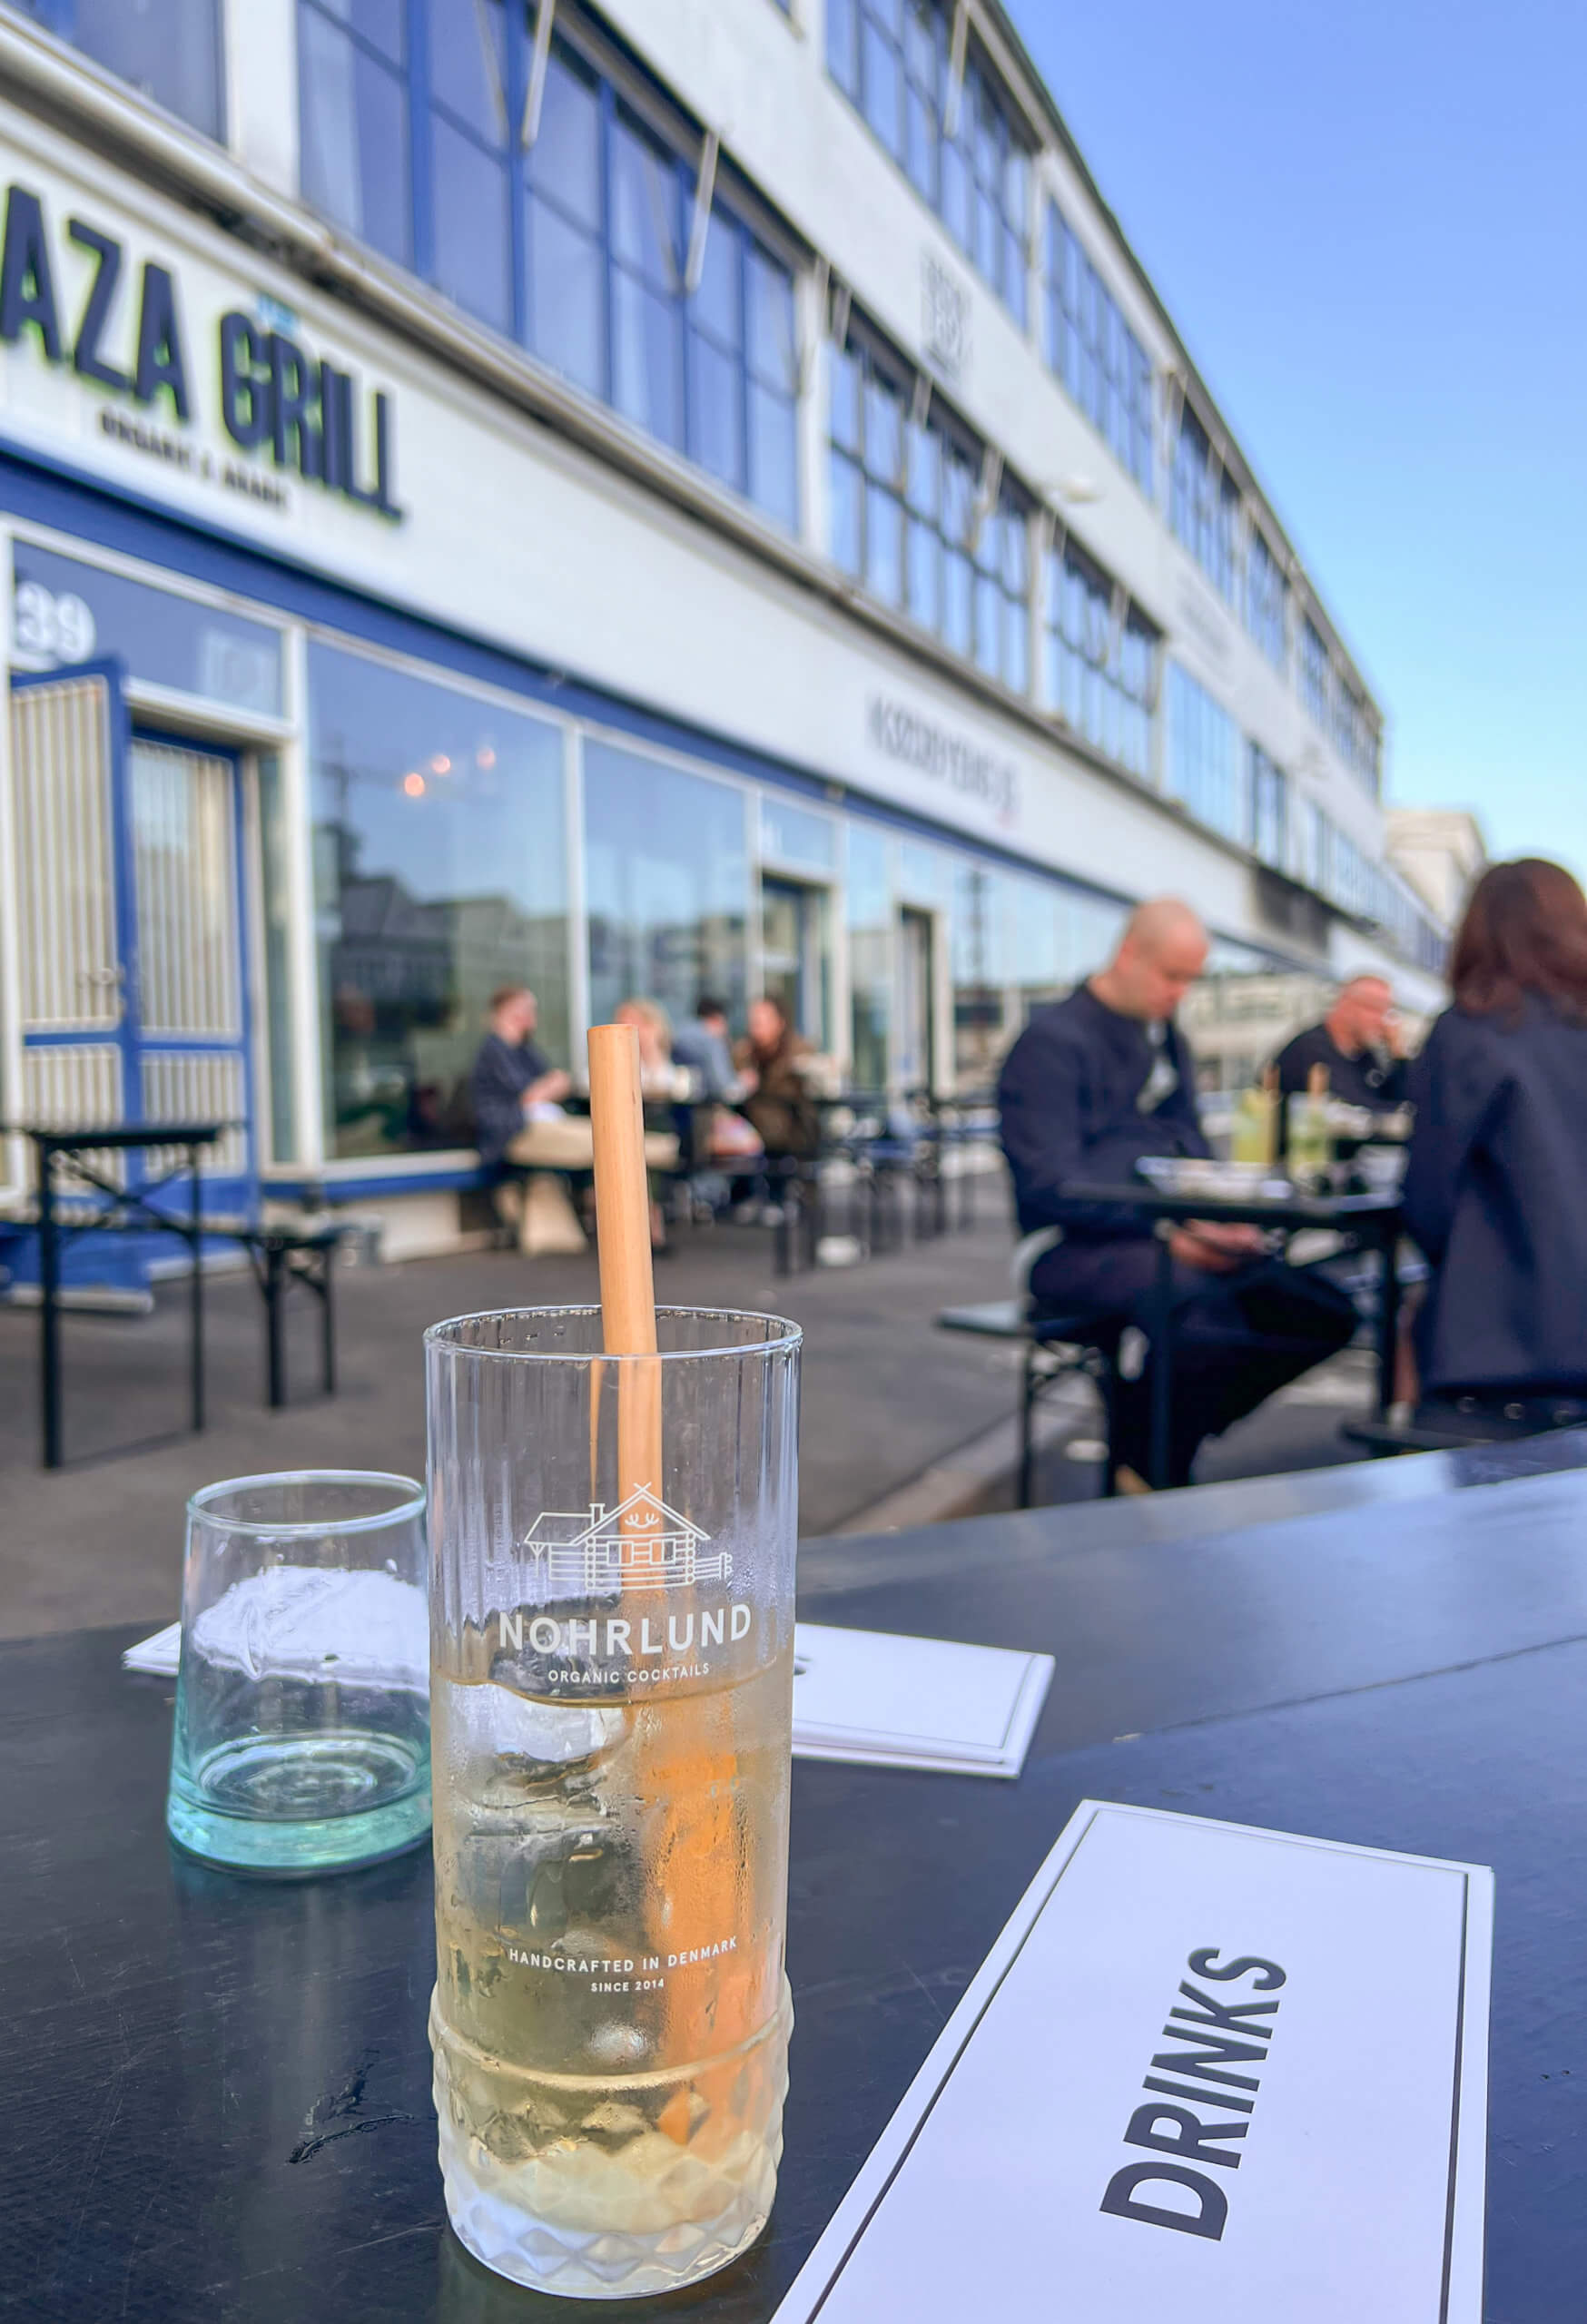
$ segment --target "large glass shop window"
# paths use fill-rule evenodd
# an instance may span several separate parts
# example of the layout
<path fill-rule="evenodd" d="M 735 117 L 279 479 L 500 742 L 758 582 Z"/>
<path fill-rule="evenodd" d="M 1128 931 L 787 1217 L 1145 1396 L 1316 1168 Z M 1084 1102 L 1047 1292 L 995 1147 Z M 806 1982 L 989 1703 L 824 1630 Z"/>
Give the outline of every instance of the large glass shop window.
<path fill-rule="evenodd" d="M 590 1008 L 592 1021 L 608 1019 L 620 1001 L 632 996 L 657 1000 L 675 1023 L 688 1019 L 702 991 L 724 999 L 735 1025 L 741 1023 L 747 996 L 745 959 L 749 887 L 744 794 L 737 789 L 607 744 L 587 741 L 584 759 Z"/>
<path fill-rule="evenodd" d="M 561 730 L 343 651 L 312 645 L 309 661 L 315 899 L 327 1154 L 336 1158 L 467 1147 L 474 1142 L 467 1085 L 493 990 L 508 983 L 527 984 L 540 1001 L 538 1044 L 557 1063 L 568 1061 L 568 949 Z"/>

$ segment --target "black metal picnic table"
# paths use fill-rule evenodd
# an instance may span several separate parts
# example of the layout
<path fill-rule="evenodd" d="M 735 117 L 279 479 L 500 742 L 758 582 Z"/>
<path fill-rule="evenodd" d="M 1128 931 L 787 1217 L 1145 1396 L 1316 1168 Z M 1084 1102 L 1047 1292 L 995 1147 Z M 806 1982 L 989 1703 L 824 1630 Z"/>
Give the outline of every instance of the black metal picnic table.
<path fill-rule="evenodd" d="M 335 1393 L 333 1265 L 342 1230 L 335 1226 L 301 1230 L 204 1214 L 200 1156 L 216 1145 L 229 1125 L 219 1121 L 49 1128 L 34 1125 L 9 1126 L 33 1142 L 36 1162 L 40 1280 L 40 1349 L 43 1464 L 54 1470 L 65 1464 L 60 1332 L 62 1253 L 66 1239 L 80 1233 L 141 1231 L 174 1235 L 186 1244 L 191 1258 L 189 1294 L 189 1397 L 192 1431 L 200 1433 L 205 1425 L 203 1243 L 207 1239 L 230 1239 L 244 1247 L 265 1305 L 268 1399 L 273 1409 L 287 1402 L 282 1297 L 291 1281 L 304 1283 L 320 1301 L 322 1388 L 326 1395 Z M 137 1187 L 125 1187 L 90 1156 L 174 1148 L 182 1157 Z M 73 1191 L 99 1199 L 84 1216 L 62 1213 L 60 1199 Z M 168 1207 L 155 1198 L 187 1176 L 186 1212 Z M 56 1163 L 64 1162 L 74 1187 L 58 1187 Z"/>

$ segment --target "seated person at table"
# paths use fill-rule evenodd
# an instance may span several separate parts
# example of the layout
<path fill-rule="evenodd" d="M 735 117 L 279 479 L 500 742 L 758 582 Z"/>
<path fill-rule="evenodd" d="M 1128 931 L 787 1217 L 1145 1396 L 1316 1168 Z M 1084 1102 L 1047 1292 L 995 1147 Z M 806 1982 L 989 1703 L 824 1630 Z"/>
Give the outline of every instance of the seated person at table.
<path fill-rule="evenodd" d="M 1433 1276 L 1414 1329 L 1424 1395 L 1440 1402 L 1473 1394 L 1539 1426 L 1582 1416 L 1587 1385 L 1587 901 L 1574 879 L 1560 866 L 1534 858 L 1490 868 L 1474 891 L 1450 958 L 1454 1006 L 1437 1019 L 1411 1073 L 1416 1116 L 1405 1189 L 1405 1225 L 1430 1261 Z"/>
<path fill-rule="evenodd" d="M 1014 1184 L 1020 1233 L 1033 1242 L 1028 1282 L 1036 1311 L 1094 1318 L 1100 1336 L 1115 1338 L 1127 1324 L 1150 1329 L 1157 1254 L 1149 1219 L 1136 1208 L 1068 1200 L 1070 1183 L 1140 1184 L 1136 1164 L 1144 1157 L 1208 1157 L 1195 1103 L 1195 1062 L 1173 1013 L 1205 966 L 1208 940 L 1195 912 L 1178 900 L 1158 899 L 1135 911 L 1111 962 L 1062 1001 L 1037 1010 L 1006 1059 L 999 1086 L 1002 1140 Z M 1331 1285 L 1266 1255 L 1262 1232 L 1249 1226 L 1193 1222 L 1172 1230 L 1175 1316 L 1169 1482 L 1188 1484 L 1198 1444 L 1254 1409 L 1267 1394 L 1349 1343 L 1356 1319 L 1348 1297 Z M 1138 1379 L 1119 1381 L 1113 1446 L 1121 1485 L 1137 1490 L 1149 1466 L 1149 1363 Z"/>
<path fill-rule="evenodd" d="M 1373 1113 L 1393 1112 L 1407 1101 L 1409 1069 L 1400 1049 L 1391 987 L 1384 978 L 1367 972 L 1348 979 L 1341 987 L 1331 1009 L 1320 1022 L 1296 1033 L 1274 1059 L 1280 1100 L 1306 1092 L 1312 1069 L 1321 1064 L 1327 1070 L 1329 1096 Z M 1279 1133 L 1282 1151 L 1285 1118 L 1281 1110 Z"/>
<path fill-rule="evenodd" d="M 761 1138 L 766 1156 L 774 1160 L 813 1157 L 820 1146 L 821 1118 L 807 1084 L 817 1062 L 812 1045 L 793 1029 L 780 1002 L 767 996 L 751 1001 L 747 1014 L 748 1036 L 735 1046 L 733 1061 L 749 1088 L 741 1108 Z"/>
<path fill-rule="evenodd" d="M 695 1078 L 693 1094 L 699 1100 L 732 1105 L 744 1093 L 746 1085 L 734 1066 L 726 1004 L 711 995 L 702 995 L 696 1003 L 694 1019 L 675 1033 L 672 1054 L 675 1061 L 689 1068 Z"/>
<path fill-rule="evenodd" d="M 531 1174 L 593 1171 L 593 1134 L 587 1118 L 567 1115 L 562 1102 L 574 1089 L 570 1074 L 552 1066 L 532 1039 L 537 1025 L 537 997 L 526 987 L 505 986 L 491 996 L 487 1034 L 476 1057 L 469 1085 L 476 1142 L 483 1166 L 499 1178 L 531 1173 L 530 1182 L 522 1191 L 518 1215 L 520 1249 L 532 1255 L 585 1249 L 584 1232 L 564 1190 L 553 1180 Z M 667 1169 L 675 1162 L 676 1139 L 646 1135 L 646 1160 L 654 1168 Z"/>

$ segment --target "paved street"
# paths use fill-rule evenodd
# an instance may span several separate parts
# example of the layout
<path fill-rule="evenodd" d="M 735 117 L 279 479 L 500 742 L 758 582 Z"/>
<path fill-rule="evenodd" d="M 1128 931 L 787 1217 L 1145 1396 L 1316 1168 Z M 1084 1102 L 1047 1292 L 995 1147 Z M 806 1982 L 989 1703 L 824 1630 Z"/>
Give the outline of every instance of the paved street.
<path fill-rule="evenodd" d="M 211 1427 L 202 1438 L 176 1432 L 185 1412 L 185 1286 L 167 1285 L 148 1319 L 70 1314 L 65 1320 L 68 1470 L 48 1474 L 37 1468 L 36 1314 L 0 1309 L 0 1482 L 6 1511 L 0 1547 L 0 1635 L 29 1635 L 75 1626 L 168 1619 L 176 1610 L 185 1496 L 215 1477 L 301 1466 L 369 1466 L 424 1472 L 421 1333 L 436 1318 L 494 1305 L 595 1299 L 594 1259 L 523 1261 L 515 1254 L 485 1253 L 345 1271 L 338 1277 L 341 1392 L 332 1403 L 314 1401 L 316 1315 L 305 1305 L 294 1315 L 291 1373 L 297 1404 L 275 1413 L 263 1406 L 261 1306 L 250 1277 L 227 1275 L 207 1288 Z M 941 1305 L 1007 1295 L 1008 1233 L 988 1199 L 982 1225 L 855 1266 L 777 1279 L 765 1231 L 726 1227 L 695 1233 L 657 1272 L 662 1298 L 788 1312 L 805 1329 L 801 1533 L 828 1534 L 848 1526 L 961 1447 L 1010 1423 L 1019 1363 L 1014 1348 L 935 1332 L 932 1321 Z M 1367 1394 L 1363 1360 L 1352 1354 L 1212 1447 L 1204 1472 L 1218 1478 L 1314 1465 L 1341 1456 L 1337 1419 Z M 1056 1502 L 1091 1497 L 1099 1483 L 1095 1459 L 1070 1457 L 1060 1443 L 1043 1455 L 1040 1497 Z M 1093 1431 L 1082 1413 L 1066 1426 L 1081 1453 Z"/>

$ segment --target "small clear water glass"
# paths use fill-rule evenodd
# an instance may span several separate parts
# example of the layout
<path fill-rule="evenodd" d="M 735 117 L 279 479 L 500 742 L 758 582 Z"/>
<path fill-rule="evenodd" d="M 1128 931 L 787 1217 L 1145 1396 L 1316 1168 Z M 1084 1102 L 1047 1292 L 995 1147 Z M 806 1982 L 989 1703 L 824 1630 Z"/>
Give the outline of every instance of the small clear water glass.
<path fill-rule="evenodd" d="M 425 1491 L 416 1480 L 382 1472 L 302 1472 L 230 1480 L 207 1486 L 188 1503 L 181 1649 L 166 1824 L 184 1849 L 222 1866 L 274 1875 L 307 1875 L 371 1862 L 419 1843 L 430 1828 L 430 1787 Z"/>

